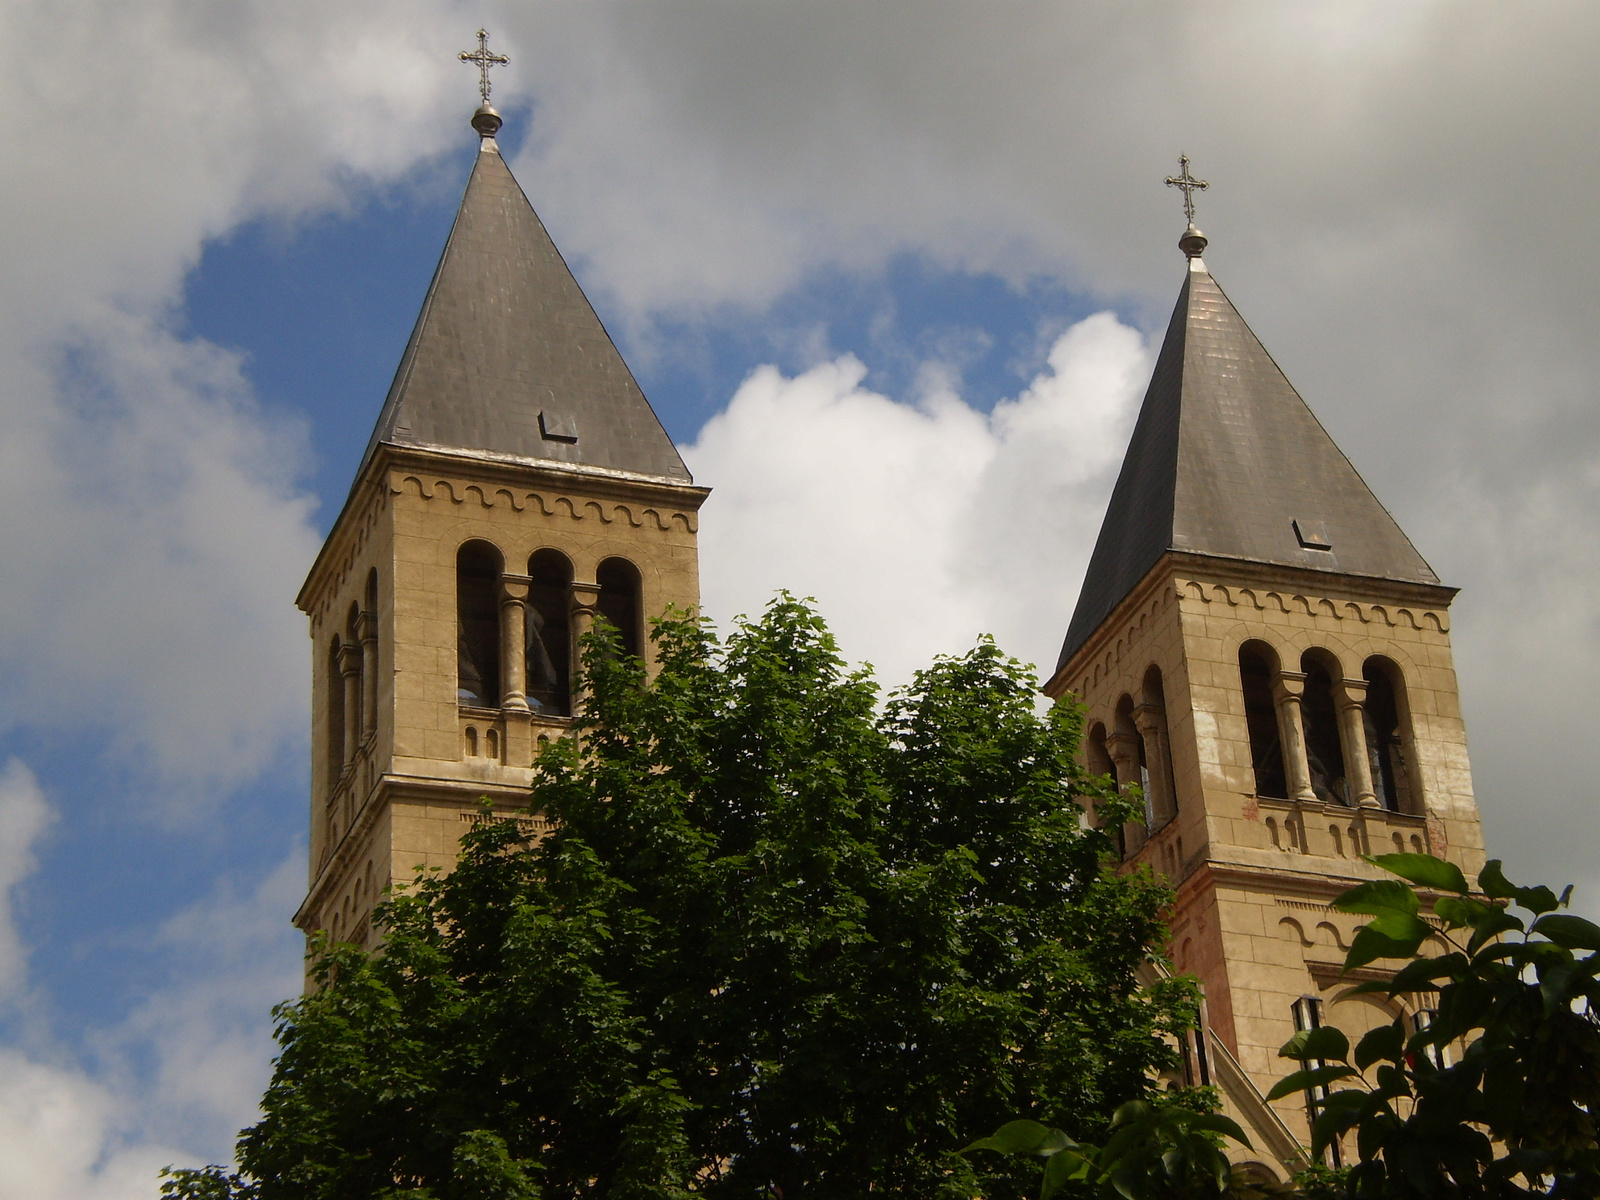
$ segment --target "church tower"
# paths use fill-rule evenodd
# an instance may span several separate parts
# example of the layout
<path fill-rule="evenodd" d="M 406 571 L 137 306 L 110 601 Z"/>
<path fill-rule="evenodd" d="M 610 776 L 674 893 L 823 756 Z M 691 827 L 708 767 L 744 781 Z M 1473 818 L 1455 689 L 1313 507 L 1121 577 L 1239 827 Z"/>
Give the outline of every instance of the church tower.
<path fill-rule="evenodd" d="M 1317 420 L 1210 274 L 1201 256 L 1207 243 L 1192 222 L 1181 241 L 1188 268 L 1047 694 L 1086 706 L 1088 765 L 1144 792 L 1145 820 L 1121 831 L 1126 865 L 1164 874 L 1177 892 L 1170 922 L 1174 965 L 1203 982 L 1207 1029 L 1187 1050 L 1189 1076 L 1219 1085 L 1266 1165 L 1279 1176 L 1298 1165 L 1317 1097 L 1262 1099 L 1289 1066 L 1275 1052 L 1299 1027 L 1331 1022 L 1355 1037 L 1399 1013 L 1412 1023 L 1428 1021 L 1427 996 L 1339 1000 L 1341 963 L 1358 919 L 1329 911 L 1330 900 L 1361 881 L 1386 876 L 1360 856 L 1412 850 L 1447 857 L 1473 878 L 1484 857 L 1448 636 L 1452 589 L 1443 585 Z"/>
<path fill-rule="evenodd" d="M 506 813 L 524 806 L 539 748 L 564 735 L 579 697 L 571 685 L 578 640 L 600 613 L 619 629 L 627 652 L 650 656 L 645 621 L 672 605 L 691 610 L 698 604 L 697 511 L 705 498 L 506 164 L 495 141 L 502 120 L 487 103 L 487 49 L 480 44 L 484 103 L 471 120 L 481 142 L 459 211 L 346 503 L 296 601 L 310 619 L 314 670 L 309 890 L 295 920 L 301 928 L 359 942 L 370 940 L 370 908 L 386 886 L 411 880 L 419 868 L 452 865 L 461 833 L 480 817 L 482 796 Z"/>

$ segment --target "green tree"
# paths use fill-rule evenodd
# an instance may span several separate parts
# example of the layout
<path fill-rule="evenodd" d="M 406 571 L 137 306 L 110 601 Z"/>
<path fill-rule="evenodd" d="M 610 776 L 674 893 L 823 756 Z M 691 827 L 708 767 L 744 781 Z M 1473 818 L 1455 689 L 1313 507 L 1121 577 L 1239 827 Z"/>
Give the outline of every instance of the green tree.
<path fill-rule="evenodd" d="M 757 623 L 742 622 L 723 645 L 700 622 L 669 618 L 654 629 L 661 669 L 652 683 L 604 630 L 586 648 L 589 713 L 541 758 L 531 806 L 555 831 L 531 845 L 514 822 L 485 823 L 467 836 L 455 871 L 425 876 L 382 909 L 383 952 L 319 945 L 315 991 L 278 1009 L 280 1055 L 260 1123 L 240 1135 L 239 1172 L 178 1172 L 165 1185 L 173 1197 L 494 1199 L 520 1197 L 802 1197 L 1023 1195 L 1029 1172 L 986 1178 L 956 1153 L 971 1131 L 1022 1111 L 1088 1137 L 1120 1102 L 1140 1097 L 1173 1054 L 1163 1037 L 1194 1018 L 1192 986 L 1179 980 L 1141 989 L 1135 971 L 1161 944 L 1167 891 L 1148 877 L 1118 877 L 1107 834 L 1083 826 L 1079 801 L 1092 800 L 1119 822 L 1128 804 L 1075 764 L 1082 717 L 1063 705 L 1040 718 L 1030 672 L 985 641 L 966 656 L 940 660 L 882 706 L 868 674 L 847 672 L 820 617 L 784 596 Z"/>
<path fill-rule="evenodd" d="M 1099 1147 L 1075 1140 L 1063 1131 L 1028 1119 L 1009 1122 L 990 1137 L 974 1143 L 962 1153 L 980 1150 L 1041 1158 L 1038 1200 L 1051 1200 L 1059 1194 L 1103 1200 L 1248 1200 L 1285 1193 L 1286 1189 L 1262 1188 L 1237 1172 L 1226 1157 L 1224 1138 L 1231 1138 L 1248 1149 L 1252 1146 L 1238 1124 L 1204 1105 L 1192 1106 L 1184 1092 L 1125 1103 L 1113 1115 L 1106 1144 Z"/>
<path fill-rule="evenodd" d="M 1296 1035 L 1280 1052 L 1284 1057 L 1324 1062 L 1285 1077 L 1268 1098 L 1290 1095 L 1312 1086 L 1344 1084 L 1327 1099 L 1313 1127 L 1314 1155 L 1351 1128 L 1356 1130 L 1359 1161 L 1347 1175 L 1350 1196 L 1424 1200 L 1544 1196 L 1588 1200 L 1600 1195 L 1600 1159 L 1594 1118 L 1600 1101 L 1600 927 L 1564 910 L 1572 889 L 1558 896 L 1547 887 L 1520 888 L 1507 881 L 1497 860 L 1486 864 L 1475 896 L 1458 867 L 1430 855 L 1392 854 L 1370 859 L 1401 878 L 1361 884 L 1334 902 L 1341 911 L 1370 915 L 1347 954 L 1346 972 L 1380 960 L 1411 959 L 1385 980 L 1360 984 L 1347 993 L 1378 992 L 1393 996 L 1437 990 L 1436 1008 L 1424 1028 L 1410 1028 L 1399 1018 L 1366 1034 L 1353 1051 L 1344 1035 L 1330 1026 Z M 1423 916 L 1430 899 L 1434 922 Z"/>

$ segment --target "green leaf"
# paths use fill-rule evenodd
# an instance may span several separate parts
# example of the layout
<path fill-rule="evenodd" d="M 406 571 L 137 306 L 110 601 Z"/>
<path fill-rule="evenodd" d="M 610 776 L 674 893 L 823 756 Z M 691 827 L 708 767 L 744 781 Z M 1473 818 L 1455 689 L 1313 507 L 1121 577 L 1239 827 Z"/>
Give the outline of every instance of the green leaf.
<path fill-rule="evenodd" d="M 1391 1024 L 1370 1029 L 1356 1045 L 1354 1060 L 1357 1066 L 1363 1071 L 1379 1060 L 1399 1061 L 1404 1050 L 1405 1030 L 1398 1020 Z"/>
<path fill-rule="evenodd" d="M 1434 913 L 1451 928 L 1474 927 L 1496 915 L 1499 910 L 1495 907 L 1469 897 L 1443 896 L 1435 904 Z"/>
<path fill-rule="evenodd" d="M 1393 976 L 1386 989 L 1390 995 L 1419 990 L 1439 979 L 1465 974 L 1471 967 L 1466 957 L 1458 952 L 1442 956 L 1417 959 L 1403 968 Z"/>
<path fill-rule="evenodd" d="M 1434 934 L 1433 928 L 1419 916 L 1399 911 L 1389 911 L 1373 917 L 1366 927 L 1389 939 L 1396 941 L 1408 941 L 1414 939 L 1419 943 Z"/>
<path fill-rule="evenodd" d="M 1422 942 L 1422 937 L 1399 939 L 1387 937 L 1369 924 L 1356 933 L 1345 961 L 1344 970 L 1348 971 L 1380 959 L 1408 959 L 1415 955 Z"/>
<path fill-rule="evenodd" d="M 1398 853 L 1375 856 L 1367 856 L 1367 860 L 1418 886 L 1465 895 L 1471 891 L 1459 866 L 1428 854 Z"/>
<path fill-rule="evenodd" d="M 1323 1026 L 1316 1029 L 1299 1031 L 1279 1049 L 1279 1056 L 1304 1061 L 1312 1059 L 1332 1059 L 1341 1061 L 1347 1058 L 1349 1047 L 1347 1036 L 1334 1026 Z"/>
<path fill-rule="evenodd" d="M 1521 919 L 1501 909 L 1498 914 L 1478 925 L 1468 943 L 1467 951 L 1468 955 L 1476 955 L 1483 946 L 1501 933 L 1512 931 L 1523 932 L 1524 924 Z"/>
<path fill-rule="evenodd" d="M 1220 1133 L 1252 1150 L 1253 1146 L 1240 1126 L 1229 1118 L 1219 1113 L 1196 1114 L 1188 1122 L 1190 1128 Z"/>
<path fill-rule="evenodd" d="M 1561 906 L 1561 902 L 1550 888 L 1541 885 L 1533 888 L 1516 888 L 1514 902 L 1521 907 L 1536 914 L 1550 913 Z"/>
<path fill-rule="evenodd" d="M 1068 1148 L 1063 1152 L 1057 1153 L 1050 1157 L 1044 1167 L 1039 1200 L 1047 1200 L 1068 1183 L 1088 1178 L 1095 1168 L 1095 1163 L 1076 1148 Z"/>
<path fill-rule="evenodd" d="M 1600 927 L 1579 916 L 1560 913 L 1554 913 L 1539 917 L 1531 927 L 1530 933 L 1537 933 L 1566 949 L 1600 951 Z"/>
<path fill-rule="evenodd" d="M 1416 914 L 1420 909 L 1420 901 L 1414 890 L 1407 884 L 1398 880 L 1378 880 L 1362 884 L 1343 893 L 1333 902 L 1333 907 L 1341 912 L 1376 914 L 1397 910 Z"/>
<path fill-rule="evenodd" d="M 1501 860 L 1495 859 L 1488 861 L 1480 873 L 1478 879 L 1480 889 L 1488 896 L 1495 899 L 1513 899 L 1518 889 L 1507 880 L 1503 873 Z"/>
<path fill-rule="evenodd" d="M 1356 1077 L 1358 1073 L 1354 1068 L 1332 1065 L 1314 1068 L 1310 1068 L 1294 1072 L 1279 1081 L 1268 1094 L 1266 1100 L 1271 1101 L 1313 1088 L 1325 1086 L 1330 1083 L 1343 1079 Z"/>
<path fill-rule="evenodd" d="M 1010 1155 L 1032 1155 L 1049 1156 L 1076 1145 L 1064 1132 L 1032 1120 L 1020 1119 L 1007 1123 L 989 1137 L 975 1142 L 961 1150 L 962 1154 L 981 1149 L 991 1150 Z"/>

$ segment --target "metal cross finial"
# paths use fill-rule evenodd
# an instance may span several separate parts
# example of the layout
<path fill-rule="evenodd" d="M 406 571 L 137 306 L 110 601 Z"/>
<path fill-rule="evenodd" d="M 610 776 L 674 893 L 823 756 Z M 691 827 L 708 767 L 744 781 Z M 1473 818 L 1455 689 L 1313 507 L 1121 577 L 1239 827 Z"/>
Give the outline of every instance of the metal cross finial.
<path fill-rule="evenodd" d="M 461 61 L 476 64 L 480 71 L 480 91 L 484 105 L 488 105 L 491 89 L 489 70 L 492 65 L 503 65 L 509 62 L 508 56 L 491 54 L 488 49 L 488 32 L 481 27 L 477 34 L 479 46 L 476 52 L 463 51 L 458 55 Z"/>
<path fill-rule="evenodd" d="M 1180 176 L 1166 178 L 1166 186 L 1182 188 L 1184 195 L 1184 210 L 1189 224 L 1193 225 L 1195 209 L 1193 199 L 1193 192 L 1207 189 L 1209 185 L 1206 181 L 1194 179 L 1189 172 L 1190 161 L 1186 155 L 1180 155 Z"/>

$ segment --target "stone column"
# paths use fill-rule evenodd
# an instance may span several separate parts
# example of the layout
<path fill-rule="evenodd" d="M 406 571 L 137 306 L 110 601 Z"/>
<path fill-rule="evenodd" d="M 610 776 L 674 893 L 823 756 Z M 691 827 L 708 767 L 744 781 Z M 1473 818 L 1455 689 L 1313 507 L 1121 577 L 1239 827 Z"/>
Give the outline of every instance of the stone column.
<path fill-rule="evenodd" d="M 530 577 L 503 573 L 500 577 L 499 594 L 501 614 L 501 661 L 503 741 L 503 760 L 508 766 L 523 767 L 531 765 L 533 756 L 532 711 L 526 697 L 527 605 L 532 581 Z"/>
<path fill-rule="evenodd" d="M 1124 789 L 1140 783 L 1139 748 L 1140 738 L 1136 735 L 1117 731 L 1106 737 L 1106 747 L 1114 765 L 1118 786 Z M 1147 835 L 1146 826 L 1141 822 L 1129 822 L 1124 827 L 1125 856 L 1131 857 L 1142 847 Z"/>
<path fill-rule="evenodd" d="M 1133 710 L 1134 721 L 1144 744 L 1150 794 L 1150 807 L 1154 817 L 1153 825 L 1163 825 L 1166 820 L 1176 815 L 1176 798 L 1172 793 L 1168 754 L 1168 742 L 1164 710 L 1152 704 L 1141 704 Z"/>
<path fill-rule="evenodd" d="M 362 674 L 363 690 L 361 711 L 364 738 L 372 736 L 376 732 L 377 716 L 378 669 L 378 640 L 376 614 L 366 610 L 360 614 L 357 625 L 357 631 L 362 653 Z"/>
<path fill-rule="evenodd" d="M 569 586 L 570 590 L 569 614 L 572 643 L 570 660 L 571 670 L 572 713 L 575 718 L 583 712 L 588 690 L 587 680 L 581 664 L 582 640 L 593 628 L 595 618 L 598 613 L 601 588 L 598 583 L 573 581 Z"/>
<path fill-rule="evenodd" d="M 1364 679 L 1344 679 L 1333 684 L 1334 699 L 1337 706 L 1345 773 L 1356 805 L 1363 808 L 1380 808 L 1372 780 L 1371 765 L 1365 731 L 1364 706 L 1368 685 Z"/>
<path fill-rule="evenodd" d="M 343 688 L 344 732 L 344 754 L 343 765 L 347 767 L 353 762 L 359 745 L 361 726 L 361 682 L 362 650 L 353 642 L 343 642 L 340 647 L 338 659 Z"/>
<path fill-rule="evenodd" d="M 1280 742 L 1289 799 L 1299 801 L 1316 801 L 1316 796 L 1311 787 L 1309 766 L 1304 731 L 1302 705 L 1306 674 L 1298 672 L 1280 671 L 1273 681 L 1273 694 L 1277 711 L 1280 734 Z"/>
<path fill-rule="evenodd" d="M 526 695 L 526 604 L 531 583 L 531 577 L 502 573 L 499 580 L 500 632 L 501 706 L 503 710 L 520 712 L 529 710 Z"/>

